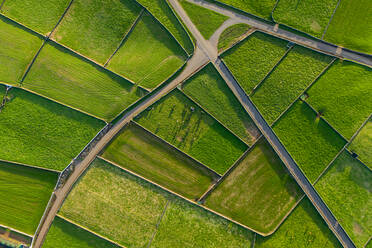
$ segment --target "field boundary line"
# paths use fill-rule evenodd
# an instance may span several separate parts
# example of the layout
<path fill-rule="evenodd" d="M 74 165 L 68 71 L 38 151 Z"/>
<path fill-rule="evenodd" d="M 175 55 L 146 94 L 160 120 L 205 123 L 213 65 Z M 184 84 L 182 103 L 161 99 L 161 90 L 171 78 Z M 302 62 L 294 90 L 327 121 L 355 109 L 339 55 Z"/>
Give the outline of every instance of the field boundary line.
<path fill-rule="evenodd" d="M 218 51 L 218 56 L 221 56 L 226 52 L 234 47 L 239 44 L 247 38 L 256 32 L 258 30 L 254 27 L 250 27 L 247 32 L 246 32 L 242 35 L 234 42 L 228 47 L 224 49 Z M 231 26 L 230 27 L 237 25 L 235 24 Z M 220 38 L 219 40 L 217 45 L 219 44 Z M 224 30 L 224 31 L 228 29 L 229 27 Z M 242 24 L 246 24 L 244 23 L 239 23 Z M 248 25 L 247 23 L 246 25 Z M 217 48 L 218 50 L 218 47 Z"/>
<path fill-rule="evenodd" d="M 64 17 L 65 17 L 66 13 L 67 13 L 71 6 L 74 1 L 75 0 L 71 0 L 66 8 L 57 22 L 53 28 L 47 36 L 47 39 L 49 39 L 59 25 Z"/>
<path fill-rule="evenodd" d="M 1 101 L 0 106 L 0 114 L 2 110 L 4 108 L 7 101 L 6 102 L 8 95 L 8 93 L 12 86 L 10 86 L 6 84 L 5 85 L 1 84 L 1 83 L 0 81 L 0 85 L 3 85 L 5 88 L 5 92 L 1 100 L 1 98 L 0 99 Z"/>
<path fill-rule="evenodd" d="M 31 244 L 31 248 L 33 247 L 34 241 L 38 237 L 41 226 L 43 225 L 46 219 L 47 214 L 48 214 L 51 209 L 52 205 L 55 201 L 56 200 L 56 196 L 55 191 L 53 191 L 50 197 L 45 209 L 44 210 L 43 214 L 40 220 L 36 230 L 34 234 L 34 236 Z M 48 231 L 49 233 L 50 226 L 48 227 Z M 58 185 L 58 180 L 57 183 Z M 43 241 L 42 244 L 44 241 L 43 239 Z"/>
<path fill-rule="evenodd" d="M 356 137 L 364 127 L 370 120 L 371 118 L 372 120 L 372 115 L 371 113 L 369 117 L 367 117 L 367 118 L 357 130 L 350 139 L 349 142 L 350 143 L 349 146 L 351 144 Z"/>
<path fill-rule="evenodd" d="M 6 0 L 3 0 L 0 5 L 0 12 L 2 8 Z"/>
<path fill-rule="evenodd" d="M 360 164 L 362 164 L 364 166 L 372 173 L 372 169 L 365 163 L 359 158 L 359 156 L 353 159 L 357 160 Z M 351 152 L 346 146 L 345 151 L 347 151 L 352 157 L 353 152 Z"/>
<path fill-rule="evenodd" d="M 276 0 L 276 2 L 272 10 L 271 11 L 271 18 L 274 23 L 276 23 L 273 17 L 275 11 L 280 1 L 281 0 Z"/>
<path fill-rule="evenodd" d="M 363 248 L 367 248 L 367 245 L 371 242 L 372 238 L 372 236 L 371 236 L 364 245 Z"/>
<path fill-rule="evenodd" d="M 253 239 L 251 245 L 251 247 L 249 248 L 254 248 L 255 246 L 256 238 L 257 234 L 255 233 L 253 233 Z"/>
<path fill-rule="evenodd" d="M 150 247 L 152 242 L 156 235 L 162 220 L 166 212 L 168 206 L 171 200 L 169 199 L 168 199 L 162 212 L 160 217 L 158 219 L 156 226 L 156 228 L 152 236 L 149 241 L 148 245 L 145 247 L 149 248 Z"/>
<path fill-rule="evenodd" d="M 326 33 L 327 32 L 333 18 L 338 8 L 341 1 L 342 0 L 338 0 L 338 1 L 334 10 L 333 11 L 333 12 L 325 28 L 321 37 L 321 40 L 324 40 L 324 37 Z"/>
<path fill-rule="evenodd" d="M 234 47 L 238 46 L 239 44 L 244 42 L 245 40 L 249 39 L 250 36 L 257 32 L 261 32 L 260 30 L 254 27 L 250 27 L 252 28 L 249 30 L 254 29 L 254 31 L 252 33 L 245 37 L 239 40 L 235 43 L 234 44 L 234 45 L 220 53 L 219 52 L 217 56 L 223 58 L 225 56 L 225 52 L 226 53 Z M 240 23 L 240 24 L 244 24 L 249 25 L 245 23 Z M 246 31 L 249 32 L 249 31 L 250 30 Z"/>
<path fill-rule="evenodd" d="M 46 168 L 38 166 L 31 165 L 19 162 L 12 161 L 1 159 L 0 158 L 0 162 L 8 163 L 13 164 L 19 166 L 21 166 L 35 169 L 42 170 L 50 172 L 53 172 L 59 174 L 62 172 L 54 169 Z"/>
<path fill-rule="evenodd" d="M 36 53 L 33 57 L 29 64 L 27 65 L 20 81 L 19 80 L 20 85 L 22 85 L 26 77 L 32 66 L 36 60 L 42 49 L 45 45 L 47 41 L 47 37 L 42 43 L 40 47 Z"/>
<path fill-rule="evenodd" d="M 34 236 L 23 232 L 18 230 L 11 227 L 9 227 L 0 223 L 0 227 L 4 228 L 5 229 L 9 229 L 9 230 L 23 235 L 33 239 Z"/>
<path fill-rule="evenodd" d="M 38 38 L 46 39 L 46 36 L 37 31 L 36 31 L 24 24 L 10 17 L 9 17 L 4 14 L 0 12 L 0 16 L 18 25 L 27 30 L 35 35 L 41 36 Z"/>

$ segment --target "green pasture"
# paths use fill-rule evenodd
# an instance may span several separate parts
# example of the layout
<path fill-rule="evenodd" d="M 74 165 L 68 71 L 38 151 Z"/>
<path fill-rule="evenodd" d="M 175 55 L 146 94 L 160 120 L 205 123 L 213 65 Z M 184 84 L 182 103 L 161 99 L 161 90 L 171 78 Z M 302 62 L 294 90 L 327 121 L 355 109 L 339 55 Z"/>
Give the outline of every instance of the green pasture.
<path fill-rule="evenodd" d="M 372 152 L 371 154 L 372 146 L 372 119 L 369 119 L 369 120 L 357 135 L 348 148 L 352 151 L 358 154 L 358 158 L 372 169 Z"/>
<path fill-rule="evenodd" d="M 6 91 L 6 87 L 4 85 L 0 84 L 0 105 L 2 101 Z"/>
<path fill-rule="evenodd" d="M 241 37 L 245 34 L 247 33 L 250 28 L 250 26 L 246 24 L 242 23 L 238 24 L 236 24 L 229 27 L 224 30 L 220 36 L 218 44 L 218 51 L 220 52 L 225 50 L 231 47 L 234 43 L 238 42 Z"/>

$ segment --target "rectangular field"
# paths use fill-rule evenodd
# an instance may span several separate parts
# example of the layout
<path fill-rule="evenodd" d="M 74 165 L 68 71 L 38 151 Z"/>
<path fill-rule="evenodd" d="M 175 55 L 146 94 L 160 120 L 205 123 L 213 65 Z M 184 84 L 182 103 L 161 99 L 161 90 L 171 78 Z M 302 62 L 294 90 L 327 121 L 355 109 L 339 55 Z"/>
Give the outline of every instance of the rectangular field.
<path fill-rule="evenodd" d="M 231 133 L 192 102 L 181 92 L 176 89 L 139 115 L 135 120 L 148 129 L 167 141 L 214 170 L 218 173 L 223 174 L 246 149 L 248 147 L 232 133 Z"/>
<path fill-rule="evenodd" d="M 361 130 L 349 146 L 349 149 L 354 152 L 358 154 L 358 158 L 368 166 L 372 169 L 372 152 L 371 154 L 372 146 L 372 119 L 370 118 L 369 120 Z"/>
<path fill-rule="evenodd" d="M 123 129 L 120 135 L 116 137 L 114 141 L 108 146 L 102 156 L 103 157 L 146 178 L 167 188 L 193 200 L 199 198 L 208 188 L 215 179 L 216 181 L 216 176 L 193 160 L 188 158 L 182 153 L 176 150 L 167 144 L 146 131 L 134 123 L 131 123 Z"/>
<path fill-rule="evenodd" d="M 289 105 L 296 100 L 299 96 L 316 78 L 326 67 L 331 61 L 331 57 L 313 51 L 300 46 L 295 46 L 288 54 L 284 60 L 279 64 L 271 74 L 260 86 L 254 93 L 252 97 L 252 100 L 268 123 L 272 124 Z"/>
<path fill-rule="evenodd" d="M 227 216 L 255 230 L 266 234 L 272 232 L 292 209 L 303 193 L 296 183 L 292 178 L 284 165 L 265 139 L 261 138 L 258 142 L 247 155 L 239 164 L 210 195 L 206 200 L 205 205 L 210 208 Z"/>
<path fill-rule="evenodd" d="M 98 132 L 104 126 L 103 122 L 91 117 L 56 103 L 50 101 L 20 89 L 14 88 L 9 91 L 8 96 L 10 100 L 5 106 L 0 114 L 0 142 L 1 146 L 0 153 L 0 159 L 14 161 L 62 171 L 70 162 Z"/>
<path fill-rule="evenodd" d="M 0 162 L 0 200 L 0 224 L 10 227 L 33 236 L 34 234 L 57 181 L 58 177 L 57 173 L 4 162 Z"/>
<path fill-rule="evenodd" d="M 316 184 L 315 187 L 322 198 L 351 238 L 357 247 L 363 247 L 367 242 L 371 236 L 372 230 L 372 224 L 371 220 L 372 212 L 372 175 L 371 171 L 358 161 L 351 156 L 348 152 L 344 151 L 339 156 Z"/>
<path fill-rule="evenodd" d="M 225 29 L 222 33 L 219 38 L 218 45 L 218 51 L 220 52 L 231 47 L 234 43 L 239 41 L 239 39 L 247 33 L 251 27 L 248 25 L 244 23 L 240 23 L 231 26 Z"/>
<path fill-rule="evenodd" d="M 300 101 L 297 101 L 279 120 L 275 125 L 273 129 L 289 152 L 311 182 L 314 182 L 331 161 L 343 147 L 347 142 L 338 134 L 322 119 L 318 118 L 316 114 L 307 104 Z"/>
<path fill-rule="evenodd" d="M 239 137 L 250 145 L 257 139 L 260 133 L 252 120 L 236 98 L 223 79 L 212 64 L 209 64 L 184 83 L 182 88 L 185 93 L 196 101 L 207 111 L 217 118 L 222 123 Z"/>

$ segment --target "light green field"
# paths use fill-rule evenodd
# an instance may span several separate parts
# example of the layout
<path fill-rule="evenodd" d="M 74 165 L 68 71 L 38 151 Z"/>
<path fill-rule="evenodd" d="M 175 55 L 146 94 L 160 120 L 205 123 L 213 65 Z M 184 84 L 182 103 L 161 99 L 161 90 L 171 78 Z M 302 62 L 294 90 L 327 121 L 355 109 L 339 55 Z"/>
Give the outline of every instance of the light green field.
<path fill-rule="evenodd" d="M 65 248 L 67 243 L 69 248 L 115 248 L 119 246 L 113 244 L 73 224 L 72 224 L 57 216 L 56 216 L 43 244 L 43 247 L 48 248 Z"/>
<path fill-rule="evenodd" d="M 368 117 L 371 113 L 372 107 L 372 69 L 364 66 L 347 61 L 342 62 L 338 61 L 308 90 L 309 98 L 306 100 L 319 112 L 321 112 L 325 119 L 337 130 L 349 140 L 357 130 Z"/>
<path fill-rule="evenodd" d="M 224 30 L 220 36 L 218 44 L 218 51 L 220 52 L 229 48 L 240 39 L 243 35 L 247 33 L 250 28 L 250 26 L 246 24 L 242 23 L 238 24 L 236 24 L 231 26 Z"/>
<path fill-rule="evenodd" d="M 318 248 L 322 247 L 333 248 L 343 248 L 334 235 L 308 199 L 304 198 L 301 202 L 275 233 L 273 235 L 266 237 L 257 236 L 255 248 L 267 248 L 290 247 L 295 247 Z"/>
<path fill-rule="evenodd" d="M 224 180 L 212 193 L 206 200 L 205 205 L 210 208 L 231 218 L 255 230 L 266 234 L 272 232 L 280 223 L 285 216 L 290 212 L 303 193 L 289 174 L 284 165 L 265 139 L 261 139 L 258 143 L 231 173 Z"/>
<path fill-rule="evenodd" d="M 167 188 L 193 200 L 199 198 L 208 188 L 216 178 L 208 171 L 195 162 L 147 132 L 132 122 L 122 132 L 106 149 L 102 156 L 103 157 L 146 178 Z"/>
<path fill-rule="evenodd" d="M 178 90 L 174 90 L 151 107 L 140 114 L 136 119 L 140 124 L 180 149 L 194 158 L 200 161 L 218 173 L 223 174 L 247 148 L 246 145 L 212 118 L 205 113 Z"/>
<path fill-rule="evenodd" d="M 19 22 L 20 22 L 34 30 L 43 34 L 46 34 L 52 31 L 52 30 L 56 24 L 69 4 L 70 0 L 50 0 L 46 1 L 34 0 L 10 0 L 5 2 L 0 12 L 7 16 Z"/>
<path fill-rule="evenodd" d="M 350 150 L 358 154 L 358 158 L 368 166 L 372 169 L 372 152 L 371 154 L 372 146 L 372 119 L 369 119 L 369 120 L 354 139 L 349 147 Z"/>
<path fill-rule="evenodd" d="M 18 230 L 28 234 L 33 235 L 43 214 L 45 208 L 50 198 L 58 178 L 58 173 L 50 172 L 44 170 L 31 168 L 19 165 L 2 162 L 0 162 L 0 200 L 0 225 L 4 225 Z"/>
<path fill-rule="evenodd" d="M 143 94 L 141 90 L 132 85 L 131 83 L 100 68 L 89 62 L 77 57 L 67 50 L 59 46 L 52 43 L 48 43 L 44 47 L 36 60 L 27 76 L 23 85 L 24 87 L 73 107 L 77 108 L 106 120 L 110 120 L 136 100 Z"/>
<path fill-rule="evenodd" d="M 316 78 L 326 67 L 330 62 L 332 58 L 327 56 L 299 46 L 295 46 L 284 59 L 254 93 L 252 97 L 252 100 L 268 123 L 272 124 L 289 105 L 296 100 L 299 96 Z"/>
<path fill-rule="evenodd" d="M 252 232 L 242 228 L 213 214 L 198 207 L 177 199 L 173 199 L 168 206 L 152 243 L 150 247 L 159 248 L 190 247 L 201 248 L 199 247 L 212 248 L 230 247 L 239 248 L 250 248 L 253 238 Z"/>
<path fill-rule="evenodd" d="M 273 16 L 276 22 L 290 26 L 306 33 L 312 35 L 316 37 L 321 38 L 324 31 L 332 15 L 337 4 L 338 0 L 308 0 L 304 1 L 298 0 L 280 0 L 273 14 Z"/>
<path fill-rule="evenodd" d="M 372 10 L 372 2 L 369 0 L 353 0 L 349 1 L 341 1 L 326 33 L 325 40 L 351 49 L 370 54 L 372 54 L 372 25 L 370 25 L 372 21 L 371 8 Z"/>
<path fill-rule="evenodd" d="M 20 81 L 25 70 L 27 66 L 31 61 L 33 57 L 43 42 L 40 38 L 17 25 L 10 21 L 0 16 L 0 38 L 1 42 L 0 49 L 0 82 L 12 83 L 16 83 Z"/>
<path fill-rule="evenodd" d="M 107 0 L 79 0 L 74 1 L 66 15 L 54 33 L 52 38 L 63 44 L 100 63 L 104 64 L 117 48 L 124 36 L 136 19 L 140 12 L 141 8 L 135 1 Z"/>
<path fill-rule="evenodd" d="M 0 114 L 0 142 L 1 146 L 0 153 L 0 159 L 8 160 L 58 170 L 63 170 L 71 161 L 99 131 L 104 126 L 103 122 L 63 106 L 47 100 L 43 98 L 19 89 L 10 89 L 8 96 L 11 101 L 6 103 L 5 107 Z"/>
<path fill-rule="evenodd" d="M 165 80 L 170 76 L 178 69 L 182 66 L 186 59 L 186 55 L 182 49 L 163 27 L 149 14 L 145 12 L 127 39 L 109 63 L 108 68 L 127 77 L 136 83 L 146 88 L 152 89 Z"/>
<path fill-rule="evenodd" d="M 234 47 L 230 49 L 222 55 L 224 61 L 246 93 L 251 95 L 252 89 L 262 81 L 267 74 L 286 52 L 286 45 L 288 42 L 260 32 L 256 32 Z"/>
<path fill-rule="evenodd" d="M 318 118 L 312 109 L 304 103 L 298 100 L 279 120 L 274 126 L 274 130 L 288 151 L 311 182 L 314 182 L 326 167 L 347 142 L 339 135 L 323 120 Z"/>
<path fill-rule="evenodd" d="M 372 233 L 372 224 L 371 220 L 372 212 L 372 175 L 371 171 L 358 161 L 351 156 L 348 152 L 343 151 L 327 171 L 316 184 L 315 187 L 322 198 L 331 210 L 342 226 L 354 242 L 357 247 L 362 247 L 366 244 Z"/>

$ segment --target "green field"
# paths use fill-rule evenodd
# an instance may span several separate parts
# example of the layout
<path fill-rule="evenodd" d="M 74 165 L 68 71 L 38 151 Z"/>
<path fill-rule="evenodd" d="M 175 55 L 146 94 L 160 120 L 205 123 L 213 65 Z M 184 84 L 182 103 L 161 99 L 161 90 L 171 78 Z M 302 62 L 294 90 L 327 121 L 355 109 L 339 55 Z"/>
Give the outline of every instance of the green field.
<path fill-rule="evenodd" d="M 46 34 L 52 31 L 52 30 L 58 21 L 69 4 L 70 0 L 50 0 L 46 1 L 32 0 L 10 0 L 5 2 L 0 12 L 7 16 L 19 22 L 20 22 L 34 30 L 43 34 Z"/>
<path fill-rule="evenodd" d="M 4 85 L 0 84 L 0 104 L 1 104 L 6 91 L 6 87 Z"/>
<path fill-rule="evenodd" d="M 347 142 L 331 128 L 323 119 L 317 118 L 316 114 L 307 104 L 300 101 L 297 101 L 279 120 L 274 126 L 274 130 L 288 151 L 311 182 L 314 182 L 326 167 Z"/>
<path fill-rule="evenodd" d="M 208 188 L 216 178 L 208 171 L 195 162 L 147 132 L 132 122 L 122 132 L 106 149 L 102 156 L 103 157 L 146 178 L 167 188 L 193 200 L 199 198 Z"/>
<path fill-rule="evenodd" d="M 156 224 L 167 202 L 166 196 L 163 192 L 149 184 L 126 173 L 120 169 L 103 161 L 98 159 L 90 167 L 86 173 L 75 186 L 64 203 L 59 214 L 79 224 L 126 247 L 145 247 L 152 236 L 156 228 Z"/>
<path fill-rule="evenodd" d="M 268 123 L 272 124 L 289 105 L 296 100 L 299 96 L 316 78 L 326 67 L 330 62 L 332 58 L 330 57 L 296 45 L 288 54 L 286 57 L 254 93 L 252 97 L 252 100 Z"/>
<path fill-rule="evenodd" d="M 202 247 L 207 248 L 220 248 L 224 247 L 245 248 L 250 248 L 253 238 L 252 232 L 251 232 L 236 225 L 198 207 L 177 199 L 173 199 L 168 206 L 151 246 L 155 248 L 193 247 L 198 248 Z"/>
<path fill-rule="evenodd" d="M 109 73 L 89 62 L 77 57 L 67 50 L 53 43 L 47 43 L 44 47 L 36 60 L 27 76 L 23 85 L 24 87 L 73 107 L 77 108 L 106 120 L 110 120 L 136 100 L 143 94 L 142 91 L 134 86 L 129 82 L 111 73 Z"/>
<path fill-rule="evenodd" d="M 151 107 L 140 114 L 136 119 L 139 123 L 162 138 L 174 145 L 191 156 L 205 164 L 218 173 L 223 174 L 246 149 L 246 145 L 212 118 L 204 112 L 177 90 L 174 90 Z"/>
<path fill-rule="evenodd" d="M 234 47 L 230 49 L 222 55 L 223 59 L 241 86 L 247 94 L 251 94 L 253 88 L 263 80 L 265 76 L 281 58 L 285 54 L 287 41 L 282 40 L 265 34 L 260 32 L 256 32 Z"/>
<path fill-rule="evenodd" d="M 357 130 L 368 117 L 371 113 L 372 105 L 372 69 L 364 66 L 347 61 L 342 62 L 338 61 L 308 90 L 309 97 L 307 101 L 319 112 L 321 112 L 325 119 L 337 130 L 349 140 Z"/>
<path fill-rule="evenodd" d="M 179 21 L 172 11 L 166 0 L 136 0 L 146 8 L 154 15 L 156 19 L 158 19 L 176 39 L 180 44 L 188 53 L 188 54 L 192 54 L 194 50 L 194 45 L 183 26 Z"/>
<path fill-rule="evenodd" d="M 250 145 L 257 139 L 260 133 L 252 120 L 236 98 L 218 72 L 211 63 L 209 64 L 188 80 L 183 86 L 183 91 L 188 95 L 199 103 L 203 108 L 214 116 L 233 132 Z"/>
<path fill-rule="evenodd" d="M 39 166 L 57 170 L 63 170 L 70 162 L 98 132 L 104 126 L 103 122 L 35 95 L 19 89 L 11 89 L 8 95 L 10 102 L 6 103 L 5 107 L 0 114 L 0 142 L 1 146 L 0 153 L 0 159 L 2 159 Z"/>
<path fill-rule="evenodd" d="M 328 23 L 337 4 L 338 0 L 308 0 L 304 1 L 298 0 L 280 0 L 273 14 L 273 16 L 276 22 L 290 26 L 306 33 L 312 35 L 316 37 L 321 38 Z"/>
<path fill-rule="evenodd" d="M 140 19 L 131 33 L 122 46 L 114 56 L 108 65 L 108 68 L 127 77 L 136 83 L 146 88 L 152 89 L 165 80 L 170 76 L 178 69 L 182 66 L 186 59 L 186 54 L 170 34 L 147 12 L 145 12 Z"/>
<path fill-rule="evenodd" d="M 351 49 L 370 54 L 372 54 L 372 25 L 370 25 L 372 21 L 371 8 L 372 10 L 372 2 L 369 0 L 353 0 L 349 1 L 341 1 L 326 33 L 325 40 Z"/>
<path fill-rule="evenodd" d="M 358 158 L 372 169 L 372 155 L 371 151 L 372 147 L 372 119 L 369 119 L 369 120 L 357 135 L 348 148 L 352 151 L 358 154 Z"/>
<path fill-rule="evenodd" d="M 239 40 L 243 35 L 247 33 L 250 28 L 250 26 L 246 24 L 242 23 L 238 24 L 236 24 L 231 26 L 224 30 L 220 36 L 218 44 L 218 51 L 220 52 L 229 48 L 235 43 L 239 41 Z"/>
<path fill-rule="evenodd" d="M 229 17 L 223 15 L 195 4 L 187 2 L 186 0 L 181 0 L 180 2 L 182 6 L 187 13 L 187 14 L 200 32 L 203 35 L 205 39 L 209 39 L 213 34 Z"/>
<path fill-rule="evenodd" d="M 262 237 L 258 235 L 255 244 L 255 248 L 267 248 L 290 247 L 295 247 L 318 248 L 322 247 L 333 248 L 342 248 L 341 245 L 308 199 L 304 198 L 301 202 L 275 233 L 268 237 Z"/>
<path fill-rule="evenodd" d="M 130 28 L 136 19 L 140 12 L 141 8 L 135 1 L 108 0 L 78 0 L 73 2 L 70 9 L 54 33 L 52 38 L 61 43 L 75 50 L 84 55 L 93 59 L 102 64 L 104 64 L 106 61 L 119 45 L 125 34 Z"/>
<path fill-rule="evenodd" d="M 285 166 L 265 139 L 260 139 L 257 144 L 232 172 L 224 180 L 212 193 L 206 200 L 205 205 L 210 208 L 227 216 L 255 230 L 266 234 L 272 232 L 292 209 L 303 193 L 296 183 L 288 173 Z"/>
<path fill-rule="evenodd" d="M 58 177 L 57 173 L 47 171 L 4 162 L 0 162 L 0 199 L 2 199 L 0 203 L 0 225 L 4 225 L 18 230 L 28 234 L 33 235 L 37 227 L 57 181 Z"/>
<path fill-rule="evenodd" d="M 48 248 L 65 248 L 67 243 L 69 248 L 115 248 L 120 247 L 113 244 L 73 224 L 72 224 L 57 216 L 56 216 L 43 244 L 43 247 Z"/>
<path fill-rule="evenodd" d="M 30 62 L 42 43 L 41 39 L 32 33 L 27 31 L 19 26 L 8 20 L 0 16 L 0 38 L 1 42 L 0 51 L 0 64 L 3 66 L 0 66 L 0 82 L 12 83 L 16 83 L 20 81 L 25 70 L 27 66 Z"/>
<path fill-rule="evenodd" d="M 372 175 L 371 171 L 358 161 L 351 156 L 348 152 L 344 151 L 339 156 L 316 184 L 315 187 L 324 201 L 332 211 L 335 216 L 354 242 L 357 247 L 363 247 L 371 236 L 372 230 L 372 224 L 371 220 L 372 212 Z"/>

